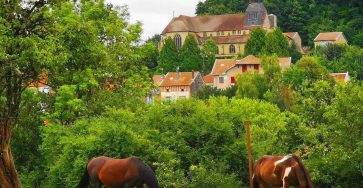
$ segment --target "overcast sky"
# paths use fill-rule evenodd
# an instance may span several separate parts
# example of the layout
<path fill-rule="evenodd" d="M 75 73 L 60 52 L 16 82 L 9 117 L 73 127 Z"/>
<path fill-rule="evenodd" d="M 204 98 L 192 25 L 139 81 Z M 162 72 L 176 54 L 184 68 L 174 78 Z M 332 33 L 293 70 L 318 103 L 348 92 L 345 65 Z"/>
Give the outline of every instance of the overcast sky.
<path fill-rule="evenodd" d="M 173 10 L 175 16 L 184 15 L 192 16 L 194 15 L 197 3 L 203 0 L 106 0 L 106 2 L 110 2 L 115 5 L 128 5 L 130 14 L 130 19 L 131 23 L 135 23 L 137 20 L 143 22 L 143 34 L 142 38 L 145 39 L 154 35 L 155 34 L 160 34 L 172 18 L 173 16 Z"/>

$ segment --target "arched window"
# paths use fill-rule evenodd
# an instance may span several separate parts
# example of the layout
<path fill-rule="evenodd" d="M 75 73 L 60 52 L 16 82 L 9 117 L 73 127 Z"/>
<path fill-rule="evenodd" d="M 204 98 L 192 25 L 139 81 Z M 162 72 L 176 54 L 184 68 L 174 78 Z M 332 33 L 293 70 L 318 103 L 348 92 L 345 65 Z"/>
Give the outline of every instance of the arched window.
<path fill-rule="evenodd" d="M 178 34 L 176 35 L 175 36 L 174 41 L 175 39 L 175 44 L 178 49 L 182 47 L 182 39 L 180 35 Z"/>
<path fill-rule="evenodd" d="M 234 45 L 230 45 L 229 50 L 230 54 L 234 54 L 235 52 L 235 46 Z"/>

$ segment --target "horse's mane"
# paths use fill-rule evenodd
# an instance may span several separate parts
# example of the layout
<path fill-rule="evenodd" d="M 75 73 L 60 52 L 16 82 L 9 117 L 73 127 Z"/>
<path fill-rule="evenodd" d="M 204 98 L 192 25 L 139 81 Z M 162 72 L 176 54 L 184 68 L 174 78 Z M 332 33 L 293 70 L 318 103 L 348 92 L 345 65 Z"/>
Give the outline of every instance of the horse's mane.
<path fill-rule="evenodd" d="M 296 161 L 297 161 L 304 174 L 304 176 L 306 180 L 308 188 L 314 188 L 313 183 L 311 180 L 310 174 L 306 167 L 303 164 L 300 158 L 294 154 L 292 154 L 292 158 Z"/>

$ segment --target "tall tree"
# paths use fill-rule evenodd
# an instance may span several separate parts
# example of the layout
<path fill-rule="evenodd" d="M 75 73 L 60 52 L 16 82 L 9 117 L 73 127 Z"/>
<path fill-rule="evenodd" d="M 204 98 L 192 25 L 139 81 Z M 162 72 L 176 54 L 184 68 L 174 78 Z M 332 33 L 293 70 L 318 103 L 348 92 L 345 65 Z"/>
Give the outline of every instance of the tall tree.
<path fill-rule="evenodd" d="M 279 28 L 278 28 L 271 32 L 267 33 L 266 36 L 266 41 L 264 51 L 267 55 L 271 55 L 275 54 L 280 57 L 284 57 L 289 56 L 290 47 L 289 46 L 287 39 Z"/>
<path fill-rule="evenodd" d="M 181 61 L 181 67 L 180 67 L 182 71 L 202 70 L 203 64 L 203 59 L 201 54 L 201 50 L 199 48 L 194 36 L 190 35 L 189 34 L 186 38 L 184 43 L 180 51 Z"/>
<path fill-rule="evenodd" d="M 49 55 L 55 43 L 48 37 L 53 25 L 51 14 L 52 8 L 60 1 L 17 1 L 0 1 L 0 37 L 0 98 L 1 96 L 0 106 L 0 186 L 8 188 L 17 188 L 22 186 L 17 174 L 10 145 L 12 134 L 12 129 L 19 114 L 19 108 L 23 91 L 27 88 L 30 83 L 37 81 L 39 73 L 44 65 L 50 63 Z"/>
<path fill-rule="evenodd" d="M 215 40 L 209 39 L 205 41 L 202 46 L 201 52 L 203 59 L 203 64 L 202 71 L 205 73 L 209 73 L 211 70 L 214 64 L 215 60 L 215 55 L 218 48 L 218 47 L 214 41 Z"/>
<path fill-rule="evenodd" d="M 266 33 L 261 27 L 257 27 L 257 28 L 251 31 L 250 37 L 245 47 L 245 53 L 244 51 L 245 56 L 250 55 L 260 55 L 262 54 L 266 44 L 266 36 L 265 38 Z"/>
<path fill-rule="evenodd" d="M 181 65 L 179 52 L 175 44 L 173 39 L 170 37 L 168 37 L 164 42 L 164 44 L 159 54 L 158 64 L 158 68 L 161 73 L 165 73 L 173 71 L 175 71 L 177 67 Z"/>

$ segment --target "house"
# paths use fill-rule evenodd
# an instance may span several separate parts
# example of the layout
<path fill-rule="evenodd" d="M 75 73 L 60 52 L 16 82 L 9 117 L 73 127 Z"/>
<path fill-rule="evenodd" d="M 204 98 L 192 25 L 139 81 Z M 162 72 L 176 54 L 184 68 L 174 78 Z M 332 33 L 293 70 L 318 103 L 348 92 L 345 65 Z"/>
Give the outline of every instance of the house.
<path fill-rule="evenodd" d="M 326 32 L 322 33 L 319 33 L 315 39 L 314 40 L 314 45 L 315 47 L 320 46 L 325 46 L 330 43 L 337 44 L 346 44 L 348 43 L 343 33 L 341 32 Z"/>
<path fill-rule="evenodd" d="M 196 91 L 203 87 L 204 83 L 202 76 L 199 72 L 182 72 L 176 71 L 178 72 L 170 72 L 166 74 L 164 78 L 161 82 L 159 86 L 160 96 L 162 101 L 174 101 L 178 99 L 186 98 L 190 98 Z"/>
<path fill-rule="evenodd" d="M 162 32 L 159 47 L 161 49 L 167 37 L 173 38 L 177 48 L 181 48 L 187 36 L 191 35 L 195 38 L 199 45 L 202 45 L 207 39 L 211 39 L 215 41 L 218 47 L 216 56 L 219 58 L 230 57 L 243 53 L 251 30 L 257 27 L 261 27 L 268 31 L 277 27 L 277 16 L 268 13 L 263 3 L 258 0 L 251 0 L 244 14 L 243 13 L 237 14 L 218 15 L 198 16 L 191 17 L 182 15 L 173 18 Z"/>
<path fill-rule="evenodd" d="M 287 38 L 290 46 L 292 46 L 294 43 L 296 46 L 297 51 L 298 51 L 303 54 L 304 54 L 304 51 L 302 47 L 302 43 L 301 38 L 298 32 L 285 32 L 287 33 L 283 33 Z"/>
<path fill-rule="evenodd" d="M 236 83 L 237 76 L 244 73 L 249 72 L 255 72 L 261 74 L 265 73 L 264 72 L 261 66 L 261 59 L 256 57 L 253 55 L 249 55 L 242 59 L 216 59 L 211 74 L 214 78 L 213 85 L 219 89 L 225 89 Z M 282 70 L 291 67 L 291 57 L 283 57 L 279 59 L 279 64 Z"/>
<path fill-rule="evenodd" d="M 214 82 L 214 76 L 213 76 L 210 74 L 209 74 L 205 76 L 204 75 L 203 80 L 206 86 L 213 86 Z"/>
<path fill-rule="evenodd" d="M 35 88 L 40 92 L 46 94 L 50 93 L 51 92 L 51 88 L 48 84 L 47 82 L 48 80 L 48 74 L 46 72 L 42 72 L 38 81 L 34 82 L 29 85 L 30 88 Z"/>
<path fill-rule="evenodd" d="M 350 77 L 348 73 L 348 72 L 344 73 L 330 73 L 331 76 L 335 78 L 334 79 L 338 82 L 343 83 L 350 81 Z"/>

